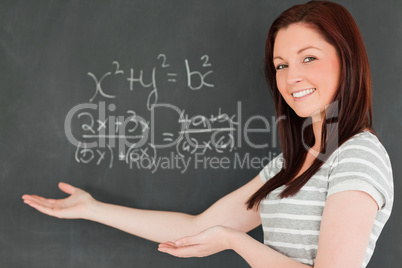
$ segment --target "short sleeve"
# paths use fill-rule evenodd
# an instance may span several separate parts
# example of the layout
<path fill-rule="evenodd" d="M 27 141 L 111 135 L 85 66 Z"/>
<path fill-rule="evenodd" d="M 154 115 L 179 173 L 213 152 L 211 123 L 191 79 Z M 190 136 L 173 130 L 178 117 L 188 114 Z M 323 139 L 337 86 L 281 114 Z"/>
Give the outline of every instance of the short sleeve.
<path fill-rule="evenodd" d="M 281 152 L 280 154 L 273 159 L 261 170 L 259 174 L 261 179 L 264 183 L 277 174 L 282 168 L 283 162 L 283 157 Z"/>
<path fill-rule="evenodd" d="M 393 187 L 391 166 L 388 155 L 380 143 L 375 141 L 372 137 L 369 136 L 364 139 L 354 139 L 338 148 L 335 152 L 337 154 L 330 168 L 328 191 L 328 196 L 339 192 L 351 190 L 363 191 L 368 194 L 377 202 L 379 209 L 384 208 L 387 203 L 391 203 L 393 199 Z"/>

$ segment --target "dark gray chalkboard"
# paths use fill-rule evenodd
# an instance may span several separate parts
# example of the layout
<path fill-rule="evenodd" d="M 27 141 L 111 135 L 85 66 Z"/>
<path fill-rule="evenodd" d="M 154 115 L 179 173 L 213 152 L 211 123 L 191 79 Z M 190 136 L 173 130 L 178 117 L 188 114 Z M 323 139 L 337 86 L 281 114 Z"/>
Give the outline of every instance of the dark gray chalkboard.
<path fill-rule="evenodd" d="M 171 210 L 195 214 L 201 212 L 219 198 L 246 183 L 257 174 L 264 164 L 280 152 L 274 121 L 273 104 L 262 72 L 265 38 L 271 22 L 283 10 L 301 1 L 50 1 L 1 1 L 0 6 L 0 232 L 0 267 L 248 267 L 244 260 L 232 252 L 225 252 L 201 259 L 178 259 L 158 252 L 156 244 L 96 223 L 79 220 L 61 220 L 43 215 L 22 203 L 21 194 L 30 193 L 57 198 L 66 196 L 57 189 L 58 181 L 64 181 L 89 191 L 95 198 L 107 202 L 140 208 Z M 402 174 L 400 162 L 402 113 L 401 70 L 402 7 L 400 1 L 346 1 L 340 1 L 354 16 L 363 34 L 372 67 L 375 127 L 392 160 L 394 169 L 396 198 L 393 213 L 378 242 L 376 251 L 369 267 L 395 267 L 402 262 L 401 207 L 399 178 Z M 263 233 L 259 228 L 250 234 L 261 242 Z M 187 168 L 178 160 L 178 154 L 191 163 Z M 156 167 L 149 164 L 159 160 L 165 163 Z M 177 142 L 177 146 L 155 147 Z M 142 141 L 139 149 L 131 146 Z M 124 120 L 126 128 L 119 127 Z M 160 106 L 151 110 L 152 104 Z M 217 163 L 213 159 L 226 160 Z"/>

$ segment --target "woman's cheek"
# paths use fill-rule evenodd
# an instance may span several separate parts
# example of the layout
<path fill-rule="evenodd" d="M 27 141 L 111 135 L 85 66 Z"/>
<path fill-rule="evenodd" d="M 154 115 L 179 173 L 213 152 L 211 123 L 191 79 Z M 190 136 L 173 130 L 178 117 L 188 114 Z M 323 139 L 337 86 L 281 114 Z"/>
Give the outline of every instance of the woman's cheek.
<path fill-rule="evenodd" d="M 286 76 L 282 73 L 284 72 L 281 72 L 276 74 L 276 80 L 278 89 L 280 92 L 283 97 L 286 90 Z"/>
<path fill-rule="evenodd" d="M 332 98 L 335 94 L 338 87 L 339 81 L 339 70 L 337 70 L 337 66 L 335 64 L 331 65 L 326 64 L 328 65 L 324 66 L 318 66 L 316 67 L 320 67 L 315 70 L 317 84 L 320 88 L 320 94 L 324 99 L 327 105 L 332 99 Z"/>

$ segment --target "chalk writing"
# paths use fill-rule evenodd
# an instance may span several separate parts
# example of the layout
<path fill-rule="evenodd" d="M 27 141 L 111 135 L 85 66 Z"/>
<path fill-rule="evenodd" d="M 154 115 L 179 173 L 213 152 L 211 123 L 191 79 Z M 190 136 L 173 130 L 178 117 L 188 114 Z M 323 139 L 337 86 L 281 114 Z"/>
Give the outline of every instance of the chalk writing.
<path fill-rule="evenodd" d="M 105 165 L 112 169 L 116 162 L 124 163 L 131 169 L 145 168 L 155 172 L 159 166 L 169 166 L 167 159 L 181 164 L 187 170 L 191 157 L 198 157 L 207 153 L 220 154 L 233 151 L 240 147 L 243 135 L 247 141 L 249 133 L 266 133 L 271 131 L 270 123 L 262 117 L 258 116 L 245 122 L 247 127 L 253 122 L 258 120 L 263 123 L 264 128 L 251 130 L 242 129 L 241 122 L 241 103 L 237 102 L 237 109 L 236 113 L 223 112 L 221 107 L 216 108 L 215 113 L 207 115 L 201 113 L 192 115 L 172 104 L 169 99 L 160 104 L 159 95 L 166 90 L 163 82 L 179 84 L 180 79 L 187 79 L 179 85 L 184 85 L 183 90 L 196 91 L 205 90 L 215 87 L 213 80 L 213 65 L 210 58 L 206 53 L 197 60 L 182 59 L 182 66 L 172 66 L 166 54 L 159 54 L 156 58 L 156 63 L 151 68 L 125 67 L 121 65 L 119 61 L 113 61 L 109 70 L 100 75 L 95 75 L 93 71 L 87 73 L 94 86 L 88 103 L 81 103 L 72 108 L 66 116 L 65 125 L 65 130 L 68 140 L 76 147 L 75 154 L 76 162 L 82 164 Z M 132 96 L 134 106 L 118 110 L 119 95 L 123 91 L 127 92 L 124 98 Z M 159 150 L 171 149 L 171 157 L 164 160 L 159 156 Z M 113 88 L 112 83 L 120 80 L 126 88 Z M 167 128 L 160 125 L 167 120 L 174 123 Z M 165 115 L 173 112 L 177 114 L 177 119 Z M 142 92 L 145 92 L 146 99 L 138 99 L 138 95 L 144 96 Z M 175 70 L 185 70 L 185 75 L 181 75 Z M 79 129 L 74 128 L 78 124 Z"/>

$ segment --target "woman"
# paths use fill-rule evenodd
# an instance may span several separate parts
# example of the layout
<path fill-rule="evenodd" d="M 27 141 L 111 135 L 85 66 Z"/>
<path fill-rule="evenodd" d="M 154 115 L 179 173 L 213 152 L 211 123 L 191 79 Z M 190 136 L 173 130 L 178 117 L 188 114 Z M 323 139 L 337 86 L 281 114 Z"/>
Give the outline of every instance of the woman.
<path fill-rule="evenodd" d="M 161 242 L 158 250 L 180 257 L 206 256 L 228 249 L 236 251 L 253 267 L 365 267 L 371 258 L 376 241 L 391 212 L 393 201 L 393 184 L 391 165 L 387 153 L 372 128 L 370 70 L 368 60 L 360 33 L 353 19 L 346 9 L 337 4 L 324 1 L 314 1 L 301 5 L 297 5 L 285 11 L 273 23 L 269 31 L 266 46 L 266 75 L 273 93 L 277 118 L 281 118 L 278 127 L 283 152 L 270 162 L 259 175 L 242 187 L 219 200 L 203 213 L 194 216 L 180 213 L 143 210 L 102 203 L 93 199 L 89 193 L 64 183 L 59 184 L 60 189 L 71 195 L 66 199 L 54 200 L 32 195 L 23 195 L 24 202 L 42 212 L 60 218 L 82 218 L 102 223 L 150 240 Z M 264 231 L 264 245 L 245 234 L 261 224 Z"/>

